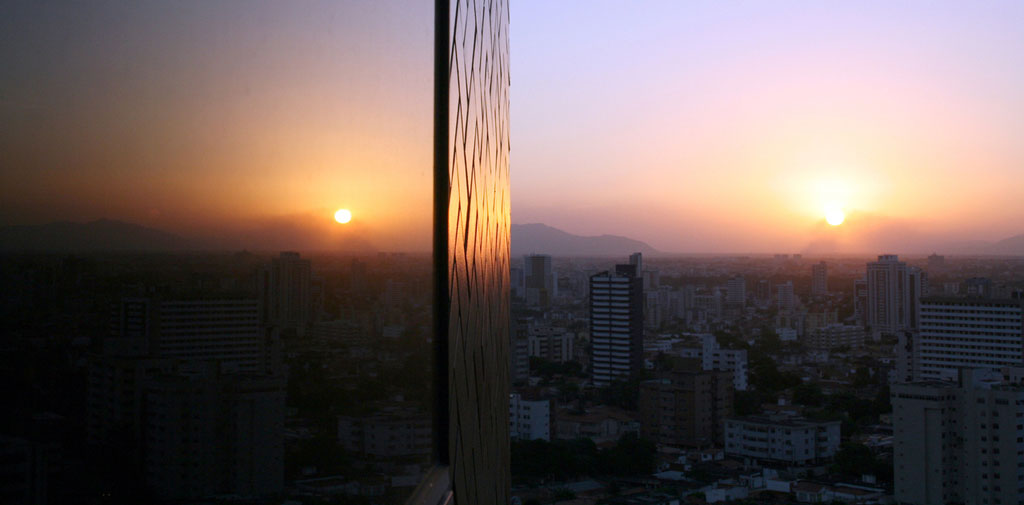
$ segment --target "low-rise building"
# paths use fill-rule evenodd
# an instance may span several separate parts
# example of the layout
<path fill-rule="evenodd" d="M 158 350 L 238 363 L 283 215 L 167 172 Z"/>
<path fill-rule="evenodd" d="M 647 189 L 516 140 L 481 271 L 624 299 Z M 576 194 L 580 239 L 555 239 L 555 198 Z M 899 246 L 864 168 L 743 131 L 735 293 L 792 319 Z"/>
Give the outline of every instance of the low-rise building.
<path fill-rule="evenodd" d="M 400 403 L 379 406 L 373 414 L 365 416 L 339 416 L 338 421 L 338 441 L 346 450 L 362 455 L 389 458 L 409 456 L 426 456 L 431 453 L 432 447 L 431 416 L 410 404 Z"/>
<path fill-rule="evenodd" d="M 807 346 L 813 349 L 829 350 L 846 347 L 847 348 L 858 348 L 863 346 L 866 333 L 863 327 L 851 325 L 834 324 L 824 327 L 818 328 L 809 332 L 806 340 Z"/>
<path fill-rule="evenodd" d="M 542 440 L 551 441 L 551 400 L 526 400 L 518 393 L 511 393 L 510 397 L 509 408 L 510 438 L 526 440 Z"/>
<path fill-rule="evenodd" d="M 757 461 L 786 463 L 794 465 L 805 465 L 830 460 L 837 452 L 840 442 L 840 421 L 817 422 L 798 418 L 773 418 L 754 416 L 729 418 L 725 423 L 725 450 L 727 455 Z"/>

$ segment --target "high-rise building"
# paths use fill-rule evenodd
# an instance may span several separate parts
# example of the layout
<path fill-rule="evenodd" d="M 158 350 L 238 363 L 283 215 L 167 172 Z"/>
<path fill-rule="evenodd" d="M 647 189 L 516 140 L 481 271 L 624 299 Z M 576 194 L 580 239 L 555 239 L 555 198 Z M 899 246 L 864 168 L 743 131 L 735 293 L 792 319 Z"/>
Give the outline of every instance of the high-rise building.
<path fill-rule="evenodd" d="M 549 306 L 555 295 L 555 287 L 551 255 L 531 254 L 524 257 L 524 273 L 525 295 L 526 300 L 529 305 L 545 307 Z"/>
<path fill-rule="evenodd" d="M 977 368 L 982 367 L 995 368 L 1011 366 L 1024 366 L 1024 303 L 1017 299 L 941 298 L 926 298 L 921 301 L 921 321 L 920 330 L 911 352 L 910 359 L 913 363 L 912 377 L 919 380 L 956 378 L 958 369 L 964 367 Z"/>
<path fill-rule="evenodd" d="M 511 321 L 509 354 L 510 364 L 510 378 L 513 383 L 525 381 L 529 378 L 529 348 L 528 325 L 527 321 L 522 319 L 514 319 Z"/>
<path fill-rule="evenodd" d="M 893 408 L 893 426 L 894 488 L 896 503 L 922 505 L 941 503 L 961 503 L 973 505 L 1015 504 L 1024 502 L 1024 468 L 1021 464 L 1024 459 L 1024 431 L 1021 420 L 1024 416 L 1024 368 L 1004 368 L 999 370 L 985 369 L 962 369 L 955 381 L 925 381 L 893 385 L 890 395 Z"/>
<path fill-rule="evenodd" d="M 917 330 L 918 305 L 920 297 L 926 295 L 928 285 L 926 272 L 914 267 L 907 267 L 906 263 L 900 261 L 896 255 L 880 255 L 877 262 L 867 263 L 867 302 L 866 306 L 867 326 L 872 333 L 873 338 L 878 339 L 881 334 L 896 335 L 905 330 Z"/>
<path fill-rule="evenodd" d="M 816 264 L 812 265 L 812 277 L 811 294 L 818 296 L 825 295 L 829 292 L 828 285 L 828 281 L 827 264 L 823 261 Z"/>
<path fill-rule="evenodd" d="M 214 362 L 192 364 L 173 373 L 155 376 L 147 384 L 144 438 L 145 462 L 144 466 L 147 484 L 161 500 L 191 500 L 213 495 L 261 496 L 280 492 L 283 488 L 284 458 L 285 382 L 284 375 L 222 374 Z"/>
<path fill-rule="evenodd" d="M 311 261 L 301 258 L 298 252 L 281 252 L 278 258 L 274 258 L 259 271 L 258 281 L 263 323 L 275 326 L 283 331 L 288 331 L 303 335 L 314 316 L 314 299 L 311 285 L 312 281 Z"/>
<path fill-rule="evenodd" d="M 788 281 L 777 285 L 777 307 L 780 312 L 792 312 L 796 307 L 796 297 L 794 293 L 794 287 L 792 281 Z"/>
<path fill-rule="evenodd" d="M 746 279 L 742 276 L 736 276 L 729 279 L 726 283 L 726 306 L 733 308 L 744 308 L 746 301 Z"/>
<path fill-rule="evenodd" d="M 732 373 L 727 371 L 703 370 L 695 361 L 689 369 L 679 369 L 664 373 L 662 378 L 641 382 L 638 403 L 641 419 L 641 436 L 658 444 L 679 447 L 705 447 L 722 444 L 725 419 L 733 414 L 733 398 L 734 394 Z"/>
<path fill-rule="evenodd" d="M 854 279 L 853 304 L 854 302 L 854 319 L 856 323 L 862 326 L 867 326 L 867 309 L 868 297 L 867 278 Z"/>
<path fill-rule="evenodd" d="M 224 367 L 244 372 L 261 372 L 272 366 L 268 359 L 266 331 L 259 325 L 259 304 L 258 300 L 236 299 L 217 300 L 175 300 L 163 301 L 158 304 L 158 326 L 155 349 L 157 356 L 178 358 L 188 361 L 217 361 Z"/>
<path fill-rule="evenodd" d="M 644 320 L 642 282 L 637 268 L 642 262 L 637 252 L 631 258 L 632 264 L 617 264 L 614 272 L 606 271 L 590 276 L 590 326 L 592 351 L 591 364 L 592 379 L 595 386 L 605 386 L 616 380 L 628 380 L 637 376 L 642 367 L 643 331 Z"/>
<path fill-rule="evenodd" d="M 525 299 L 525 276 L 524 269 L 519 267 L 511 267 L 510 270 L 511 296 L 516 299 Z"/>

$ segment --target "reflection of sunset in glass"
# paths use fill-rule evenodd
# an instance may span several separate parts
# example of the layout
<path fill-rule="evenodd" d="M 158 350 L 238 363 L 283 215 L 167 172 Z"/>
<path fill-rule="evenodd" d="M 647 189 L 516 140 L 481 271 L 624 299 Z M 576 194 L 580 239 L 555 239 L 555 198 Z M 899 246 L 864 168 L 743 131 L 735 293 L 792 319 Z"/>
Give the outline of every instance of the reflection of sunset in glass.
<path fill-rule="evenodd" d="M 343 224 L 349 223 L 352 218 L 352 213 L 347 209 L 340 209 L 335 212 L 334 217 L 337 222 Z"/>

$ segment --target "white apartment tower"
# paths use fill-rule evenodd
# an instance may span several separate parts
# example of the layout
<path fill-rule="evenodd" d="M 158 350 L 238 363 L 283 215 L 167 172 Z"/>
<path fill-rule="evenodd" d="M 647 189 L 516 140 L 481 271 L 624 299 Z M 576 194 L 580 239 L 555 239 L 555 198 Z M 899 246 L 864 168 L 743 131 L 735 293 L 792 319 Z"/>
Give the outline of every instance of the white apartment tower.
<path fill-rule="evenodd" d="M 995 368 L 1024 366 L 1024 303 L 1019 299 L 949 298 L 926 298 L 921 301 L 920 316 L 921 320 L 919 333 L 908 350 L 902 347 L 896 349 L 902 353 L 911 353 L 908 357 L 912 365 L 911 375 L 918 380 L 956 378 L 958 368 Z"/>
<path fill-rule="evenodd" d="M 896 335 L 905 330 L 915 330 L 918 325 L 917 317 L 918 301 L 924 295 L 927 288 L 926 274 L 918 268 L 909 267 L 898 259 L 898 255 L 880 255 L 877 262 L 867 263 L 867 300 L 866 307 L 867 325 L 870 329 L 874 338 L 879 339 L 881 334 Z"/>

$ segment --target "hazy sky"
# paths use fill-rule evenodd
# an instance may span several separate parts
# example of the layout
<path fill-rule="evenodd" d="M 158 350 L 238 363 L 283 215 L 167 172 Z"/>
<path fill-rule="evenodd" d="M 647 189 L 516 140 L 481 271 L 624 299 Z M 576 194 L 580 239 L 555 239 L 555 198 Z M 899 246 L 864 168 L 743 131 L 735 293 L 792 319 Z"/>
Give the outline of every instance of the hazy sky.
<path fill-rule="evenodd" d="M 431 2 L 383 1 L 284 1 L 117 1 L 3 3 L 0 7 L 0 166 L 0 224 L 37 223 L 58 220 L 120 219 L 192 236 L 232 237 L 269 248 L 328 248 L 360 239 L 382 249 L 429 249 L 431 209 L 432 75 L 433 6 Z M 351 208 L 356 218 L 345 227 L 332 222 L 337 208 Z"/>
<path fill-rule="evenodd" d="M 512 216 L 516 223 L 541 222 L 580 234 L 616 233 L 643 240 L 666 252 L 924 252 L 961 240 L 994 240 L 1024 232 L 1024 2 L 759 2 L 511 0 Z M 241 1 L 98 1 L 86 2 L 3 2 L 0 13 L 0 225 L 114 218 L 193 236 L 259 241 L 268 247 L 328 248 L 363 241 L 382 249 L 428 249 L 430 197 L 432 2 L 407 0 Z M 846 223 L 831 228 L 822 219 L 827 205 L 844 209 Z M 353 209 L 353 223 L 338 226 L 330 217 L 338 207 Z"/>
<path fill-rule="evenodd" d="M 755 252 L 821 250 L 872 252 L 880 250 L 923 251 L 947 242 L 971 239 L 999 239 L 1024 232 L 1024 2 L 806 2 L 586 1 L 514 2 L 512 13 L 512 215 L 515 223 L 542 222 L 577 233 L 630 235 L 666 251 Z M 839 205 L 848 213 L 845 224 L 832 229 L 823 222 L 824 206 Z"/>

